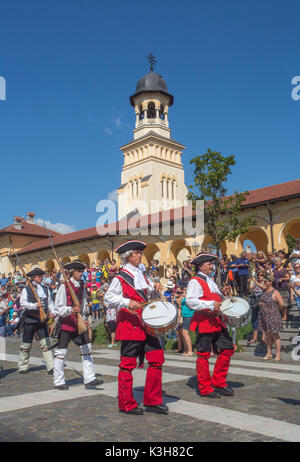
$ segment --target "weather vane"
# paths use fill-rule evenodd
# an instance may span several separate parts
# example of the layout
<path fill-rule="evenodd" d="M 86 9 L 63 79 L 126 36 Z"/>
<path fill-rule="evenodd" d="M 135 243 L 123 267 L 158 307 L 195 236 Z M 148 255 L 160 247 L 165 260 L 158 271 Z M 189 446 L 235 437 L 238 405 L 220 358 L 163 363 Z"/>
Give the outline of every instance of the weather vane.
<path fill-rule="evenodd" d="M 150 55 L 149 55 L 146 57 L 150 65 L 150 71 L 153 71 L 153 65 L 157 63 L 157 62 L 152 53 L 151 51 Z"/>

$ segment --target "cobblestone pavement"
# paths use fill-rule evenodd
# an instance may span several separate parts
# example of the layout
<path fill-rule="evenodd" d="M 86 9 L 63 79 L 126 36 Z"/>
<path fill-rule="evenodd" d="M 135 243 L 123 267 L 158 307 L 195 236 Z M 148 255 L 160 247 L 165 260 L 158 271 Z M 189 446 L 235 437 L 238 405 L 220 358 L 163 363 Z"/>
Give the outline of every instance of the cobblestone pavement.
<path fill-rule="evenodd" d="M 228 379 L 235 392 L 235 397 L 224 397 L 218 400 L 209 400 L 198 395 L 195 373 L 195 358 L 185 358 L 175 354 L 167 354 L 164 369 L 164 400 L 171 410 L 168 416 L 146 413 L 141 416 L 130 416 L 118 412 L 116 393 L 117 389 L 116 385 L 119 359 L 117 350 L 94 346 L 94 357 L 95 369 L 105 383 L 89 396 L 85 396 L 81 376 L 81 360 L 78 347 L 70 343 L 66 364 L 66 379 L 71 389 L 61 392 L 53 391 L 52 377 L 47 375 L 38 345 L 33 345 L 31 356 L 33 363 L 28 374 L 20 376 L 17 372 L 17 359 L 19 339 L 8 339 L 6 343 L 7 360 L 0 360 L 4 369 L 0 374 L 0 441 L 65 441 L 146 442 L 265 441 L 300 441 L 300 363 L 292 360 L 287 356 L 280 364 L 273 361 L 264 361 L 248 353 L 237 353 L 234 357 Z M 141 402 L 145 371 L 136 369 L 134 376 L 137 400 Z M 51 401 L 46 400 L 49 394 Z M 8 403 L 10 410 L 5 409 Z"/>

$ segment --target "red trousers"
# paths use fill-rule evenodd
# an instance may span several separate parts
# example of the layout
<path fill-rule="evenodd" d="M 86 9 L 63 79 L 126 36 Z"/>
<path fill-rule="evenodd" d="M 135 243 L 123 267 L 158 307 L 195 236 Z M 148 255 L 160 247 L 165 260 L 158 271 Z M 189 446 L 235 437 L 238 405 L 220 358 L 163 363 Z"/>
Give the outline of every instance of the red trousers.
<path fill-rule="evenodd" d="M 146 358 L 148 362 L 148 366 L 144 391 L 144 405 L 155 405 L 162 404 L 162 365 L 164 361 L 164 355 L 163 350 L 159 349 L 146 352 Z M 119 409 L 127 412 L 137 407 L 137 403 L 133 397 L 133 390 L 132 392 L 133 382 L 132 372 L 135 367 L 136 369 L 137 362 L 136 357 L 131 357 L 121 356 L 121 361 L 119 365 L 118 386 Z"/>
<path fill-rule="evenodd" d="M 230 364 L 230 359 L 234 352 L 234 349 L 223 349 L 219 354 L 215 365 L 212 377 L 210 375 L 209 368 L 209 364 L 210 352 L 197 352 L 198 357 L 196 363 L 196 367 L 199 391 L 201 395 L 205 395 L 210 393 L 215 389 L 212 387 L 218 387 L 222 388 L 227 386 L 226 380 L 227 374 Z"/>

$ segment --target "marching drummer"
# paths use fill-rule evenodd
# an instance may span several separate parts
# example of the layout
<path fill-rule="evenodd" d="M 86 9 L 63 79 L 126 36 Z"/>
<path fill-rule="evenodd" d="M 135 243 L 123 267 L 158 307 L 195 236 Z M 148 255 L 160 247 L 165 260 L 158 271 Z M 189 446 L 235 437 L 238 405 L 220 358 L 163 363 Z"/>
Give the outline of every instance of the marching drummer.
<path fill-rule="evenodd" d="M 133 384 L 132 370 L 136 368 L 137 362 L 136 358 L 144 352 L 149 365 L 146 378 L 143 403 L 146 411 L 161 414 L 168 414 L 168 407 L 162 403 L 162 366 L 164 362 L 164 354 L 159 341 L 157 337 L 146 334 L 141 321 L 142 304 L 154 297 L 157 291 L 161 288 L 159 283 L 152 283 L 141 270 L 139 266 L 142 258 L 142 253 L 148 244 L 137 240 L 132 240 L 120 245 L 115 250 L 122 258 L 124 266 L 114 278 L 104 298 L 105 304 L 109 307 L 114 307 L 118 309 L 116 339 L 121 341 L 121 354 L 118 379 L 118 388 L 119 410 L 128 414 L 140 415 L 144 412 L 143 408 L 139 407 L 133 396 L 132 388 Z"/>
<path fill-rule="evenodd" d="M 226 383 L 227 374 L 230 364 L 230 359 L 234 352 L 234 346 L 225 324 L 219 318 L 221 302 L 224 297 L 217 285 L 210 276 L 214 270 L 214 262 L 218 259 L 216 255 L 208 253 L 201 253 L 189 262 L 197 267 L 197 273 L 189 282 L 186 295 L 186 303 L 189 308 L 195 310 L 190 326 L 191 331 L 198 329 L 196 339 L 197 356 L 196 367 L 199 391 L 201 396 L 212 398 L 221 398 L 221 395 L 233 396 L 234 392 Z M 214 369 L 212 377 L 210 376 L 209 367 L 209 360 L 212 348 L 218 356 Z"/>

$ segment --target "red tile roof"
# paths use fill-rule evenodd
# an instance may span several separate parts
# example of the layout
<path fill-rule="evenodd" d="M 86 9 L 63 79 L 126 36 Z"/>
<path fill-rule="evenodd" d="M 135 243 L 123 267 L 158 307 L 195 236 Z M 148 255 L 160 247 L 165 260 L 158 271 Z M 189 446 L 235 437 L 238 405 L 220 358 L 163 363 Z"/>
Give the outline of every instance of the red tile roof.
<path fill-rule="evenodd" d="M 10 234 L 27 235 L 35 236 L 40 237 L 48 237 L 47 230 L 46 232 L 45 228 L 39 225 L 33 223 L 29 223 L 25 220 L 23 219 L 21 223 L 21 229 L 16 228 L 14 224 L 8 226 L 4 228 L 0 229 L 0 235 L 10 233 Z M 50 235 L 54 237 L 56 236 L 60 236 L 61 234 L 55 231 L 51 230 L 49 230 Z"/>
<path fill-rule="evenodd" d="M 271 186 L 266 187 L 250 191 L 244 203 L 244 206 L 254 206 L 254 204 L 258 204 L 266 202 L 271 202 L 282 199 L 283 200 L 290 198 L 290 199 L 294 196 L 299 198 L 300 192 L 300 179 L 293 181 Z"/>
<path fill-rule="evenodd" d="M 250 191 L 244 203 L 246 207 L 261 205 L 267 202 L 290 199 L 294 197 L 300 197 L 300 180 L 296 180 L 290 182 L 266 187 Z M 167 211 L 141 217 L 136 222 L 136 228 L 139 228 L 140 224 L 144 227 L 145 226 L 166 221 L 170 219 L 171 222 L 175 219 L 183 215 L 183 209 L 185 209 L 185 217 L 187 212 L 194 217 L 195 213 L 191 207 L 182 207 Z M 55 246 L 69 244 L 77 241 L 93 239 L 99 237 L 100 233 L 98 233 L 96 227 L 85 229 L 66 234 L 62 234 L 54 237 L 53 242 Z M 34 242 L 18 252 L 20 254 L 39 250 L 50 247 L 48 238 Z M 121 230 L 127 229 L 125 220 L 110 224 L 106 228 L 102 227 L 99 231 L 102 231 L 104 236 L 112 232 L 117 235 Z M 170 213 L 170 218 L 168 216 Z"/>

